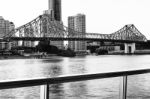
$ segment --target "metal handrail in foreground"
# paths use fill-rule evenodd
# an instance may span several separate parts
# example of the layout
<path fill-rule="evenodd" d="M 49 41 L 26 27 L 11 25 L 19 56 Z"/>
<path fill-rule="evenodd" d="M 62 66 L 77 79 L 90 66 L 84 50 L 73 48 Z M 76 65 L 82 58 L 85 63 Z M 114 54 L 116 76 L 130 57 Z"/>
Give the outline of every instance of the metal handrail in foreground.
<path fill-rule="evenodd" d="M 103 73 L 87 74 L 75 75 L 63 76 L 48 78 L 41 78 L 22 80 L 18 80 L 0 81 L 0 89 L 4 89 L 15 88 L 24 87 L 35 86 L 42 85 L 41 89 L 43 90 L 43 94 L 41 99 L 49 99 L 49 84 L 68 83 L 66 82 L 70 82 L 83 81 L 87 80 L 100 79 L 107 78 L 118 77 L 123 76 L 123 88 L 122 93 L 123 91 L 122 99 L 126 99 L 127 93 L 127 76 L 131 75 L 135 75 L 147 73 L 150 73 L 150 69 L 140 69 L 142 70 L 137 70 L 123 71 L 113 72 Z"/>

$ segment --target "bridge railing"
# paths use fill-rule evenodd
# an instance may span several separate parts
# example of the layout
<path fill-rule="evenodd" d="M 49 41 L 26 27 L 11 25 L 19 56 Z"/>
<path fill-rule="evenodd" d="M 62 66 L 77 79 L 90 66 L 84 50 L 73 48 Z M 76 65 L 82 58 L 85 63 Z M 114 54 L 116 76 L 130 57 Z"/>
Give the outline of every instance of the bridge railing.
<path fill-rule="evenodd" d="M 127 86 L 128 76 L 132 75 L 136 75 L 141 74 L 150 73 L 150 69 L 141 69 L 143 70 L 139 70 L 123 71 L 116 72 L 100 73 L 90 74 L 74 75 L 64 76 L 49 78 L 30 79 L 24 80 L 16 80 L 4 81 L 0 81 L 0 89 L 4 89 L 17 88 L 24 87 L 39 86 L 40 84 L 41 88 L 41 92 L 40 97 L 42 99 L 49 99 L 49 85 L 52 84 L 64 83 L 73 82 L 82 81 L 98 79 L 110 78 L 117 77 L 123 77 L 122 92 L 122 97 L 121 95 L 120 99 L 126 99 L 127 97 Z"/>

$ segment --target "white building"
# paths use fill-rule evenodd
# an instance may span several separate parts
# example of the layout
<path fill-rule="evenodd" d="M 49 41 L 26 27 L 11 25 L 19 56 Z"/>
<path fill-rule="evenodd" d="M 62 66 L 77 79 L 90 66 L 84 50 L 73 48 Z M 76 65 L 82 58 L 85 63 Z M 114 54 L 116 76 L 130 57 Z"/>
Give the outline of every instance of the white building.
<path fill-rule="evenodd" d="M 4 19 L 1 15 L 0 18 L 0 38 L 1 38 L 7 34 L 9 33 L 10 23 L 9 21 Z"/>
<path fill-rule="evenodd" d="M 46 10 L 45 9 L 44 14 L 48 14 L 50 16 L 51 20 L 51 21 L 55 21 L 58 27 L 63 29 L 63 25 L 61 13 L 61 0 L 48 0 L 48 10 Z M 59 48 L 59 49 L 63 49 L 64 47 L 64 41 L 50 41 L 50 45 L 53 45 Z M 55 35 L 56 32 L 51 32 L 47 30 L 47 23 L 43 23 L 43 28 L 46 34 L 44 34 L 44 36 L 49 37 Z M 63 34 L 63 30 L 61 34 L 61 29 L 59 33 L 59 35 L 64 36 Z"/>
<path fill-rule="evenodd" d="M 1 15 L 0 18 L 0 38 L 1 38 L 5 37 L 3 36 L 8 37 L 12 35 L 11 33 L 13 32 L 11 32 L 15 27 L 14 23 L 12 22 L 7 21 L 9 20 L 5 20 Z M 13 43 L 8 42 L 10 43 L 5 42 L 1 42 L 0 46 L 0 50 L 5 49 L 11 49 L 11 47 Z"/>
<path fill-rule="evenodd" d="M 68 17 L 68 27 L 70 30 L 69 31 L 69 35 L 74 35 L 74 33 L 79 33 L 77 34 L 81 33 L 84 39 L 85 35 L 83 34 L 86 34 L 86 19 L 84 14 L 77 14 L 76 16 L 72 16 Z M 77 52 L 80 51 L 86 51 L 87 50 L 86 41 L 69 41 L 68 43 L 68 47 Z M 79 32 L 72 32 L 72 30 L 77 31 Z"/>
<path fill-rule="evenodd" d="M 53 17 L 52 19 L 53 15 L 53 11 L 49 10 L 45 10 L 44 13 L 45 14 L 49 15 L 51 19 L 49 20 L 54 21 L 55 21 L 55 25 L 56 23 L 57 25 L 59 28 L 59 30 L 56 26 L 56 28 L 57 29 L 53 29 L 54 31 L 49 31 L 47 27 L 47 23 L 43 22 L 42 24 L 43 26 L 43 30 L 45 34 L 42 36 L 49 37 L 54 37 L 52 36 L 56 35 L 55 33 L 59 33 L 59 34 L 56 34 L 58 35 L 64 37 L 63 30 L 62 32 L 63 28 L 63 22 L 61 21 L 55 20 Z M 64 47 L 64 41 L 50 41 L 50 45 L 52 45 L 58 47 L 59 49 L 63 49 Z M 57 30 L 57 31 L 55 32 L 55 30 Z M 56 32 L 58 31 L 59 31 L 60 32 Z"/>

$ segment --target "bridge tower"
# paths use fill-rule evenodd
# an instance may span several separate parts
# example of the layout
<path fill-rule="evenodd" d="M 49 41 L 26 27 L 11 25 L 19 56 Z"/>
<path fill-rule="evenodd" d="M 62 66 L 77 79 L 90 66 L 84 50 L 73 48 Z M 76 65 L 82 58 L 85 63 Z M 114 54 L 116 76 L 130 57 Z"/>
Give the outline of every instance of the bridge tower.
<path fill-rule="evenodd" d="M 61 13 L 61 0 L 48 0 L 48 10 L 45 10 L 44 13 L 45 14 L 49 15 L 51 19 L 51 21 L 55 21 L 58 27 L 62 29 L 63 29 L 63 25 Z M 50 41 L 50 45 L 53 45 L 59 48 L 59 49 L 63 49 L 64 47 L 64 42 L 62 41 Z M 50 35 L 54 35 L 58 34 L 59 35 L 58 33 L 55 34 L 49 31 L 46 33 L 49 34 L 45 37 L 48 37 Z M 62 33 L 60 34 L 63 34 L 63 30 Z"/>
<path fill-rule="evenodd" d="M 127 54 L 133 54 L 135 51 L 136 50 L 135 43 L 124 43 L 125 48 L 124 49 L 124 53 Z"/>

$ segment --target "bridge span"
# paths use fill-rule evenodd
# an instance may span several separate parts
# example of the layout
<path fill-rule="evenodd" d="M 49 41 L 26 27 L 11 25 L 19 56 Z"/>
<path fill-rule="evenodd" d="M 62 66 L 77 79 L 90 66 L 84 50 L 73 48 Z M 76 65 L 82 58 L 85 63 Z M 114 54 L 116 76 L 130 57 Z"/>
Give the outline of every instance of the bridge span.
<path fill-rule="evenodd" d="M 63 25 L 64 24 L 53 19 L 48 15 L 46 14 L 44 14 L 39 16 L 33 20 L 17 28 L 4 36 L 3 37 L 1 41 L 46 41 L 44 40 L 53 41 L 95 41 L 99 42 L 103 41 L 110 42 L 118 42 L 125 43 L 125 49 L 135 49 L 135 43 L 142 43 L 147 42 L 147 38 L 132 24 L 125 25 L 124 27 L 113 33 L 109 34 L 91 33 L 82 33 L 82 32 L 71 29 Z M 127 52 L 126 50 L 125 52 Z"/>

